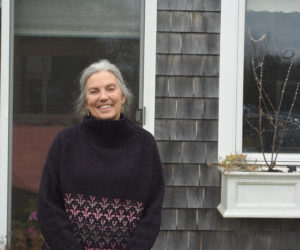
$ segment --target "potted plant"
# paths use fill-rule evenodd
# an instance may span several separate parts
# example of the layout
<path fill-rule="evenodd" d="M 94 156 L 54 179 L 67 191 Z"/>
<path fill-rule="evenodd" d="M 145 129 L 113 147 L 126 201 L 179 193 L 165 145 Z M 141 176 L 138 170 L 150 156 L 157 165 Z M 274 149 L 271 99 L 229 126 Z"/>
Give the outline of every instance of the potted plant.
<path fill-rule="evenodd" d="M 282 115 L 282 104 L 287 88 L 288 81 L 294 60 L 294 51 L 288 50 L 282 53 L 282 57 L 289 61 L 285 79 L 282 84 L 278 105 L 273 104 L 264 86 L 264 66 L 265 54 L 267 43 L 267 36 L 263 35 L 260 39 L 254 39 L 250 30 L 248 34 L 255 53 L 259 43 L 263 46 L 262 54 L 260 54 L 260 59 L 255 58 L 254 52 L 251 61 L 253 74 L 258 94 L 258 104 L 257 119 L 254 121 L 246 118 L 245 123 L 258 134 L 260 148 L 264 161 L 263 163 L 253 162 L 247 161 L 247 155 L 241 154 L 229 155 L 222 161 L 218 165 L 222 175 L 221 182 L 221 203 L 217 208 L 223 217 L 276 218 L 300 218 L 300 173 L 298 173 L 296 167 L 278 167 L 277 158 L 286 134 L 289 131 L 291 123 L 291 116 L 297 97 L 299 86 L 299 81 L 297 84 L 293 96 L 290 100 L 288 112 Z M 272 133 L 272 139 L 270 157 L 266 157 L 265 146 L 265 132 Z"/>

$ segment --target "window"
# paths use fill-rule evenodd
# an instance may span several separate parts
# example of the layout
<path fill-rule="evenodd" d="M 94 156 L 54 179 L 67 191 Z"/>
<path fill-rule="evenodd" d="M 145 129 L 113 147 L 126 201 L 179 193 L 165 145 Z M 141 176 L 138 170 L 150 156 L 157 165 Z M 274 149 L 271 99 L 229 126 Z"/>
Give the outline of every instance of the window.
<path fill-rule="evenodd" d="M 156 25 L 157 1 L 121 0 L 74 1 L 47 0 L 37 3 L 32 0 L 26 1 L 5 1 L 2 5 L 2 31 L 5 36 L 1 36 L 1 104 L 0 130 L 2 143 L 0 147 L 1 163 L 1 196 L 4 200 L 0 206 L 0 237 L 7 235 L 7 224 L 11 225 L 10 220 L 22 223 L 28 221 L 28 213 L 34 206 L 42 166 L 50 143 L 58 131 L 77 122 L 73 114 L 72 106 L 77 93 L 77 84 L 80 71 L 92 62 L 101 58 L 106 58 L 119 66 L 135 97 L 130 117 L 134 120 L 136 116 L 136 110 L 145 110 L 143 117 L 143 127 L 153 133 L 154 129 Z M 6 208 L 11 203 L 11 209 Z M 30 199 L 34 203 L 27 203 Z"/>
<path fill-rule="evenodd" d="M 262 161 L 258 136 L 252 127 L 257 127 L 258 107 L 258 94 L 252 64 L 252 57 L 257 67 L 264 52 L 263 86 L 275 108 L 279 107 L 281 93 L 292 57 L 294 54 L 294 61 L 287 81 L 285 85 L 285 94 L 281 105 L 280 122 L 288 124 L 289 128 L 281 147 L 277 162 L 283 164 L 299 164 L 300 158 L 300 146 L 299 142 L 300 132 L 300 95 L 297 96 L 292 112 L 288 115 L 300 78 L 299 71 L 300 13 L 300 4 L 297 0 L 288 2 L 265 0 L 261 1 L 255 0 L 236 0 L 232 1 L 222 1 L 221 34 L 220 77 L 219 122 L 219 156 L 223 157 L 231 153 L 247 153 L 249 159 Z M 262 120 L 265 128 L 264 137 L 264 149 L 269 158 L 271 149 L 273 129 L 268 120 L 274 118 L 275 114 L 269 105 L 269 113 L 265 112 Z M 254 41 L 262 38 L 260 42 Z"/>
<path fill-rule="evenodd" d="M 139 79 L 143 72 L 142 63 L 143 58 L 140 57 L 143 41 L 140 34 L 142 13 L 141 12 L 141 1 L 137 0 L 91 1 L 84 4 L 79 1 L 68 0 L 64 1 L 43 1 L 38 4 L 33 0 L 27 1 L 16 1 L 15 6 L 14 91 L 14 123 L 31 121 L 35 123 L 47 122 L 51 120 L 66 125 L 70 125 L 74 123 L 73 107 L 74 101 L 78 93 L 78 80 L 81 70 L 94 61 L 105 58 L 118 65 L 135 97 L 130 116 L 134 120 L 136 110 L 140 108 L 139 92 L 141 87 Z"/>

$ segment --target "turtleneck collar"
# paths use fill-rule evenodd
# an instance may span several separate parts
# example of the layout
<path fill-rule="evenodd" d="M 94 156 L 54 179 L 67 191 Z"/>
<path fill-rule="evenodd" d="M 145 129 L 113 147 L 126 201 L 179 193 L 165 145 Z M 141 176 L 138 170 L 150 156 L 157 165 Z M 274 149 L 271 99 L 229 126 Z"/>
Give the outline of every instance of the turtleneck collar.
<path fill-rule="evenodd" d="M 82 123 L 84 131 L 89 140 L 94 142 L 98 145 L 101 146 L 114 147 L 122 145 L 128 142 L 129 137 L 130 137 L 134 130 L 134 124 L 127 118 L 122 113 L 119 120 L 104 120 L 98 119 L 91 115 L 89 116 L 85 116 Z"/>

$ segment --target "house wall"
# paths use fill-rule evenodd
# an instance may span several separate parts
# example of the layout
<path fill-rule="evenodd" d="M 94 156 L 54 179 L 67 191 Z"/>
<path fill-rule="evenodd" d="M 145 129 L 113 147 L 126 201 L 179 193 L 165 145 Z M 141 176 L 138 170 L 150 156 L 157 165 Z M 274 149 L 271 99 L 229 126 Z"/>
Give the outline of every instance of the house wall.
<path fill-rule="evenodd" d="M 296 219 L 224 219 L 218 212 L 216 208 L 220 201 L 220 175 L 215 167 L 206 166 L 206 162 L 217 162 L 218 118 L 218 86 L 220 31 L 221 0 L 158 0 L 156 79 L 156 100 L 155 133 L 163 164 L 166 187 L 161 231 L 153 249 L 158 250 L 252 250 L 273 250 L 300 249 L 300 220 Z"/>

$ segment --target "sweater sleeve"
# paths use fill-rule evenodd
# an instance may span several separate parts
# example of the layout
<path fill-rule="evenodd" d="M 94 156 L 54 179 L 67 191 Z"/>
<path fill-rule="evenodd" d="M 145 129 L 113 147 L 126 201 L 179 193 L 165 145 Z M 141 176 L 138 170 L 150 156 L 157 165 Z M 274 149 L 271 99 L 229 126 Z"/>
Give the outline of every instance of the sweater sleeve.
<path fill-rule="evenodd" d="M 61 146 L 59 141 L 59 137 L 56 137 L 51 145 L 44 167 L 40 184 L 38 199 L 38 219 L 41 230 L 48 246 L 53 250 L 82 250 L 83 248 L 78 242 L 74 236 L 73 237 L 72 229 L 64 209 L 64 203 L 60 186 L 59 167 Z"/>
<path fill-rule="evenodd" d="M 153 151 L 153 160 L 152 173 L 151 188 L 148 200 L 145 208 L 144 213 L 141 219 L 138 223 L 136 227 L 128 241 L 127 245 L 126 250 L 150 250 L 153 246 L 160 230 L 161 218 L 162 206 L 164 194 L 164 188 L 165 190 L 163 175 L 162 166 L 157 147 L 154 140 Z"/>

